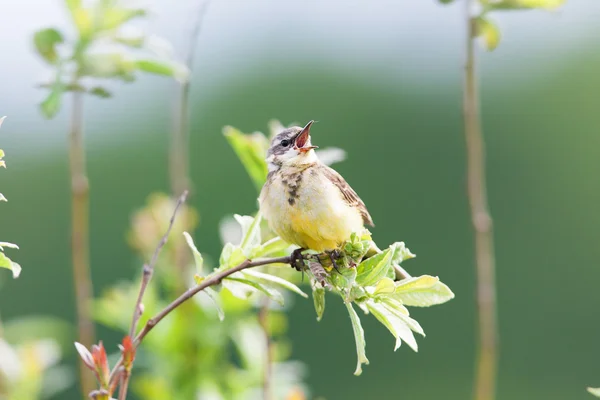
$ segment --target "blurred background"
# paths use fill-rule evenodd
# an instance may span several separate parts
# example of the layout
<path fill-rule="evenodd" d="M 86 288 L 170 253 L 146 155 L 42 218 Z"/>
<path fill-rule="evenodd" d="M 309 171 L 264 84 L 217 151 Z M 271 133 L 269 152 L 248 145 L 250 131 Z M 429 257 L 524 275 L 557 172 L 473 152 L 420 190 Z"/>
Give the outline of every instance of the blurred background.
<path fill-rule="evenodd" d="M 335 166 L 365 201 L 375 221 L 374 238 L 381 247 L 402 239 L 417 257 L 403 265 L 410 273 L 438 275 L 454 292 L 457 298 L 442 306 L 412 311 L 427 333 L 416 354 L 404 345 L 394 354 L 392 336 L 372 318 L 363 318 L 370 364 L 359 378 L 352 375 L 356 355 L 348 316 L 340 301 L 329 301 L 323 320 L 317 323 L 311 300 L 295 299 L 288 318 L 293 358 L 307 364 L 306 382 L 313 394 L 330 399 L 467 399 L 471 397 L 475 354 L 474 252 L 466 194 L 464 141 L 461 114 L 462 59 L 465 39 L 463 5 L 459 2 L 446 6 L 433 1 L 213 0 L 207 11 L 196 49 L 192 84 L 191 171 L 195 189 L 192 204 L 200 213 L 200 224 L 194 235 L 198 248 L 215 260 L 222 249 L 217 229 L 222 218 L 233 213 L 252 214 L 256 208 L 256 190 L 221 132 L 229 124 L 245 132 L 267 131 L 267 122 L 274 117 L 286 124 L 314 119 L 313 142 L 323 147 L 337 146 L 347 150 L 348 160 Z M 600 156 L 600 73 L 600 2 L 589 0 L 568 2 L 556 12 L 532 11 L 495 14 L 503 35 L 500 47 L 492 53 L 481 51 L 480 74 L 483 126 L 488 148 L 489 203 L 495 223 L 500 338 L 498 399 L 590 399 L 585 386 L 600 386 L 600 320 L 598 316 L 600 269 L 600 211 Z M 69 251 L 69 186 L 67 153 L 68 101 L 56 119 L 44 121 L 37 106 L 46 94 L 34 86 L 53 75 L 32 50 L 33 31 L 49 25 L 72 31 L 64 5 L 58 0 L 22 0 L 4 3 L 0 15 L 0 115 L 8 115 L 0 134 L 8 169 L 0 175 L 2 191 L 10 201 L 0 207 L 2 239 L 20 244 L 20 250 L 9 254 L 24 267 L 18 281 L 3 272 L 0 300 L 3 321 L 30 315 L 52 315 L 73 322 L 75 315 Z M 136 84 L 112 84 L 114 99 L 85 99 L 85 133 L 91 189 L 91 265 L 96 295 L 120 280 L 134 278 L 141 266 L 124 239 L 134 210 L 142 206 L 151 192 L 168 190 L 167 151 L 175 84 L 167 78 L 142 76 Z M 175 57 L 185 51 L 197 3 L 153 0 L 151 17 L 135 26 L 172 41 Z M 114 331 L 99 326 L 98 336 L 111 345 L 121 339 Z M 74 389 L 54 398 L 78 399 Z M 66 362 L 74 365 L 75 354 L 71 349 Z"/>

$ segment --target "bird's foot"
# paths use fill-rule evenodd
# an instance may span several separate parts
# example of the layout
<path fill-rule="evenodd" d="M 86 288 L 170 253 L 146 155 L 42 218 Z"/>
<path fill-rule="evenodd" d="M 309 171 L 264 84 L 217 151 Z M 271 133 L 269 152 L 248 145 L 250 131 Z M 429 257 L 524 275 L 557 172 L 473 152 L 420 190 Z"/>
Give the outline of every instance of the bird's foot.
<path fill-rule="evenodd" d="M 341 258 L 341 253 L 336 249 L 334 250 L 325 252 L 328 254 L 328 255 L 332 263 L 333 268 L 340 274 L 340 272 L 337 265 L 337 260 Z"/>
<path fill-rule="evenodd" d="M 297 270 L 298 271 L 303 271 L 305 266 L 304 263 L 304 259 L 302 253 L 305 249 L 301 248 L 296 248 L 291 254 L 291 258 L 290 263 L 291 267 Z"/>

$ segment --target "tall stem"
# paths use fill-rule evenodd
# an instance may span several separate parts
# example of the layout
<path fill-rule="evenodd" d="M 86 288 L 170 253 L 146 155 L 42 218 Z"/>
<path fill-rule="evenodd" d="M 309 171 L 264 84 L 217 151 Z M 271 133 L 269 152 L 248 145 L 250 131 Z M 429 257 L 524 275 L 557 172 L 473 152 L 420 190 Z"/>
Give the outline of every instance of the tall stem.
<path fill-rule="evenodd" d="M 90 304 L 93 293 L 90 273 L 89 256 L 89 185 L 86 171 L 85 154 L 83 139 L 83 94 L 74 90 L 69 141 L 69 151 L 71 182 L 71 241 L 72 261 L 78 325 L 78 341 L 89 349 L 94 342 L 94 326 L 89 316 Z M 81 387 L 85 399 L 95 386 L 93 377 L 89 372 L 84 364 L 80 360 L 80 375 Z"/>
<path fill-rule="evenodd" d="M 485 169 L 485 147 L 480 119 L 476 69 L 475 43 L 476 35 L 474 20 L 472 14 L 473 0 L 465 0 L 465 16 L 467 27 L 465 68 L 464 75 L 464 122 L 467 157 L 467 171 L 468 195 L 471 211 L 471 216 L 475 240 L 475 251 L 477 278 L 478 332 L 478 348 L 474 396 L 475 400 L 493 400 L 495 396 L 496 377 L 498 346 L 495 277 L 495 267 L 492 219 L 488 209 Z"/>

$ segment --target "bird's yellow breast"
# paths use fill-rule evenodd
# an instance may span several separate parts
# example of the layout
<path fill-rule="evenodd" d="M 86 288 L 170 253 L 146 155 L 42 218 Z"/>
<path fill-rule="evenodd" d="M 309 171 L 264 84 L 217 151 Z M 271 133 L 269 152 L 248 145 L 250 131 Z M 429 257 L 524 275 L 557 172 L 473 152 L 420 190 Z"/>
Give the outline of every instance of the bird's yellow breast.
<path fill-rule="evenodd" d="M 338 248 L 340 244 L 349 239 L 351 233 L 363 229 L 362 217 L 357 209 L 350 206 L 343 198 L 339 190 L 324 174 L 320 172 L 318 167 L 313 167 L 300 172 L 284 171 L 275 173 L 264 186 L 260 197 L 261 209 L 272 230 L 284 240 L 300 247 L 317 251 L 332 250 Z"/>

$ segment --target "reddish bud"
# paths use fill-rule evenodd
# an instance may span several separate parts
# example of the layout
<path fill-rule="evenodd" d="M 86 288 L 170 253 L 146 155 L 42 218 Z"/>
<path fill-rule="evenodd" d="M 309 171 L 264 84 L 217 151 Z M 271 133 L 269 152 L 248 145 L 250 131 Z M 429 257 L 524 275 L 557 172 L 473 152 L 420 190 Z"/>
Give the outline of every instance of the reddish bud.
<path fill-rule="evenodd" d="M 122 343 L 121 348 L 123 359 L 123 365 L 126 371 L 130 371 L 132 367 L 135 357 L 136 352 L 136 348 L 132 341 L 130 336 L 124 336 Z"/>

